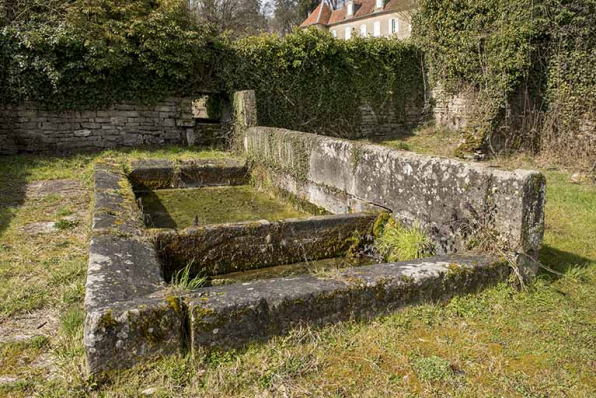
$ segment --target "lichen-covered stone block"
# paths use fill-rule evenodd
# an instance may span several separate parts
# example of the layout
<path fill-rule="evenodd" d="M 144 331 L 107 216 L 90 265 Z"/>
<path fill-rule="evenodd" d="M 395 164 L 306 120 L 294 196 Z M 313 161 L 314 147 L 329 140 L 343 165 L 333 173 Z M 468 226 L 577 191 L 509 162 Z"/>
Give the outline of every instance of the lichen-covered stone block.
<path fill-rule="evenodd" d="M 192 227 L 181 231 L 169 230 L 161 230 L 156 235 L 156 245 L 161 259 L 166 280 L 175 272 L 190 264 L 192 274 L 218 275 L 232 272 L 243 271 L 271 266 L 343 256 L 354 243 L 352 239 L 356 235 L 364 237 L 372 235 L 373 222 L 377 219 L 377 214 L 348 214 L 311 217 L 304 219 L 291 219 L 272 222 L 266 221 L 237 223 Z"/>
<path fill-rule="evenodd" d="M 140 362 L 180 352 L 184 344 L 185 308 L 177 298 L 167 296 L 159 262 L 153 244 L 142 235 L 140 214 L 132 189 L 121 167 L 110 163 L 98 163 L 94 169 L 95 199 L 94 218 L 89 255 L 86 286 L 85 305 L 86 313 L 84 339 L 88 370 L 91 374 L 129 367 Z"/>
<path fill-rule="evenodd" d="M 133 163 L 128 177 L 136 189 L 187 188 L 194 187 L 228 185 L 242 185 L 248 183 L 249 173 L 245 159 L 227 158 L 225 159 L 198 159 L 190 161 L 176 162 L 165 160 L 140 160 Z"/>
<path fill-rule="evenodd" d="M 85 322 L 84 344 L 87 358 L 87 367 L 91 373 L 98 373 L 131 367 L 138 363 L 162 357 L 181 353 L 184 347 L 185 335 L 184 328 L 185 316 L 182 305 L 176 297 L 156 299 L 148 299 L 144 298 L 122 303 L 115 303 L 108 306 L 88 311 Z"/>
<path fill-rule="evenodd" d="M 252 341 L 262 341 L 285 332 L 300 324 L 322 325 L 352 318 L 360 319 L 395 310 L 410 304 L 447 299 L 457 294 L 469 293 L 504 280 L 510 275 L 507 264 L 489 257 L 443 256 L 406 262 L 383 264 L 348 269 L 328 278 L 305 276 L 256 281 L 201 289 L 187 298 L 190 318 L 191 347 L 195 352 L 203 349 L 239 347 Z"/>
<path fill-rule="evenodd" d="M 256 96 L 254 90 L 248 90 L 244 91 L 239 91 L 234 93 L 234 100 L 233 98 L 235 113 L 235 122 L 239 128 L 245 128 L 255 126 L 257 125 L 257 109 Z"/>
<path fill-rule="evenodd" d="M 494 242 L 495 249 L 515 255 L 521 253 L 534 258 L 542 243 L 544 226 L 545 179 L 539 172 L 522 170 L 504 171 L 469 162 L 410 153 L 379 146 L 274 128 L 257 126 L 244 129 L 242 135 L 243 150 L 255 164 L 271 176 L 270 180 L 273 184 L 330 211 L 351 208 L 354 203 L 366 203 L 391 211 L 397 219 L 407 224 L 419 223 L 435 241 L 437 253 L 453 253 L 469 247 L 479 240 Z"/>

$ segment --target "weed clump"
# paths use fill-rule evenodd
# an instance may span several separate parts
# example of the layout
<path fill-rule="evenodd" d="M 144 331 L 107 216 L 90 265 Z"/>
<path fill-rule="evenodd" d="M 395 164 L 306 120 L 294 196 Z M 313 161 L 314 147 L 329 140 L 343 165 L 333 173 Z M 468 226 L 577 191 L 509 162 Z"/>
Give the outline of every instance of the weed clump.
<path fill-rule="evenodd" d="M 391 217 L 386 217 L 386 222 L 382 225 L 375 225 L 375 248 L 385 261 L 393 262 L 398 261 L 405 261 L 428 257 L 434 255 L 434 246 L 431 240 L 417 223 L 410 227 L 404 227 L 402 224 Z"/>
<path fill-rule="evenodd" d="M 70 220 L 64 219 L 60 220 L 54 224 L 55 228 L 59 230 L 67 230 L 75 228 L 78 224 L 78 223 L 79 222 Z"/>
<path fill-rule="evenodd" d="M 453 370 L 449 362 L 445 359 L 435 356 L 428 357 L 423 357 L 415 359 L 413 366 L 419 378 L 423 380 L 432 381 L 438 381 L 447 379 L 454 374 Z"/>
<path fill-rule="evenodd" d="M 176 290 L 193 290 L 201 287 L 205 285 L 207 280 L 207 276 L 195 275 L 197 276 L 191 276 L 191 268 L 194 262 L 190 261 L 185 267 L 174 274 L 171 280 L 171 286 Z"/>

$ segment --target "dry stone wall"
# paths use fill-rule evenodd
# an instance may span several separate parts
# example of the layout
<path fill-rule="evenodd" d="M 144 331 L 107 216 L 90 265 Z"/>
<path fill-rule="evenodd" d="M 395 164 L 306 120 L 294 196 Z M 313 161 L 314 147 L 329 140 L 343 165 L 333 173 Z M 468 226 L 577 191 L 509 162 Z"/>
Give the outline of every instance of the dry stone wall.
<path fill-rule="evenodd" d="M 439 85 L 430 91 L 430 96 L 433 102 L 432 115 L 436 126 L 454 130 L 459 130 L 466 127 L 472 115 L 471 114 L 475 106 L 476 102 L 475 94 L 472 90 L 464 91 L 458 94 L 451 94 L 447 92 Z"/>
<path fill-rule="evenodd" d="M 173 98 L 153 105 L 145 105 L 133 102 L 123 102 L 98 110 L 70 111 L 56 111 L 41 108 L 38 104 L 29 102 L 18 106 L 0 106 L 0 154 L 10 154 L 18 152 L 64 152 L 76 150 L 85 150 L 169 144 L 187 144 L 189 135 L 193 135 L 194 121 L 190 99 Z"/>
<path fill-rule="evenodd" d="M 358 139 L 364 138 L 369 139 L 373 139 L 393 138 L 405 135 L 411 132 L 425 120 L 425 115 L 424 110 L 420 106 L 408 105 L 404 105 L 404 109 L 400 112 L 396 112 L 395 106 L 390 103 L 376 111 L 368 103 L 363 103 L 359 109 L 361 116 L 359 135 L 345 138 Z"/>

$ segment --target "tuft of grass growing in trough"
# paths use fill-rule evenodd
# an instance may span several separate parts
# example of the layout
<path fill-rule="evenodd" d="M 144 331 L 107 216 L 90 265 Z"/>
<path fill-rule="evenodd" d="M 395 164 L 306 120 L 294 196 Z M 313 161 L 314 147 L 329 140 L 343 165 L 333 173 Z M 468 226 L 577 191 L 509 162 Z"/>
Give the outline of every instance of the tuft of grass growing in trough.
<path fill-rule="evenodd" d="M 390 262 L 405 261 L 428 257 L 434 255 L 434 247 L 430 239 L 417 223 L 411 227 L 405 227 L 398 221 L 390 217 L 385 224 L 380 230 L 375 242 L 375 247 L 385 260 Z"/>
<path fill-rule="evenodd" d="M 182 269 L 176 272 L 173 276 L 171 280 L 171 286 L 176 290 L 193 290 L 201 287 L 207 282 L 207 277 L 199 275 L 192 276 L 191 271 L 192 266 L 194 262 L 191 261 Z"/>

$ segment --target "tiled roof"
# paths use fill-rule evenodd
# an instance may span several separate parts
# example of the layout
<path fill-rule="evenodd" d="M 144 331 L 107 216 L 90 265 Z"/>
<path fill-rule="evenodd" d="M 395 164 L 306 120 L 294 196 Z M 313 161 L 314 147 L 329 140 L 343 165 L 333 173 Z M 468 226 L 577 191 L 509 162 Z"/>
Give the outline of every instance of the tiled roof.
<path fill-rule="evenodd" d="M 330 25 L 342 22 L 346 19 L 346 7 L 336 10 L 332 10 L 323 0 L 317 7 L 300 26 L 303 27 L 316 24 Z M 354 0 L 354 14 L 352 18 L 356 18 L 365 17 L 373 14 L 375 10 L 376 0 Z M 385 6 L 382 11 L 404 11 L 414 8 L 414 2 L 411 0 L 390 0 Z M 323 8 L 321 13 L 321 7 Z"/>
<path fill-rule="evenodd" d="M 354 1 L 355 8 L 354 17 L 355 18 L 361 17 L 372 14 L 374 12 L 375 8 L 376 0 L 362 0 L 358 1 Z"/>
<path fill-rule="evenodd" d="M 344 8 L 337 10 L 332 11 L 328 24 L 331 24 L 343 21 L 345 18 L 346 13 L 346 9 L 344 6 Z"/>
<path fill-rule="evenodd" d="M 324 24 L 324 25 L 328 24 L 332 12 L 329 6 L 325 2 L 321 2 L 317 7 L 300 26 L 304 27 L 317 24 Z"/>

